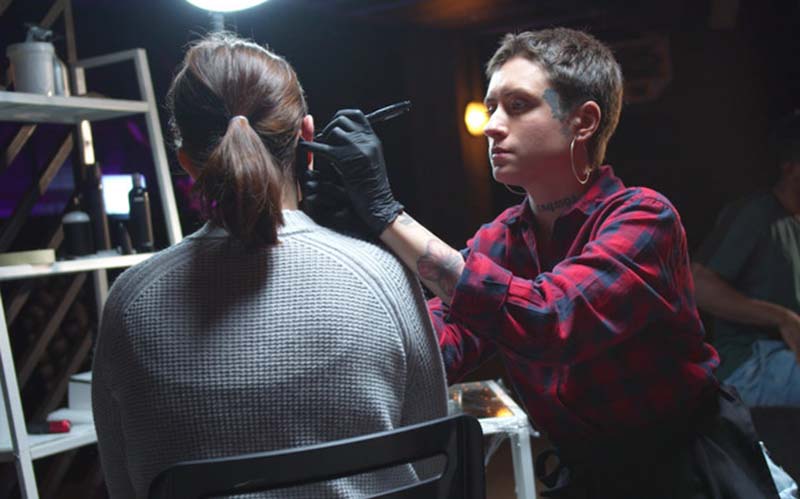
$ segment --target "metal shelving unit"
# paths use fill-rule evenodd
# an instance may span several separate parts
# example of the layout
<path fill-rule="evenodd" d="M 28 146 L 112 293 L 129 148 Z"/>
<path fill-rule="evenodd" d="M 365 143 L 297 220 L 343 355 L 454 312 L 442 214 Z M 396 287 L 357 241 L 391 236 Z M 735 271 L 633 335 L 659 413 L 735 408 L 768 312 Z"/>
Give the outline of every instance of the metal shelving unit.
<path fill-rule="evenodd" d="M 73 423 L 69 433 L 44 435 L 28 435 L 28 442 L 31 458 L 33 460 L 45 457 L 87 445 L 95 443 L 96 439 L 94 424 L 90 423 Z M 8 446 L 4 448 L 0 446 L 0 462 L 10 462 L 14 460 L 13 450 Z"/>
<path fill-rule="evenodd" d="M 88 146 L 92 154 L 89 122 L 142 114 L 146 120 L 169 245 L 180 241 L 182 236 L 162 134 L 146 56 L 143 50 L 136 49 L 71 63 L 78 93 L 85 92 L 83 69 L 125 62 L 134 64 L 142 100 L 138 101 L 87 97 L 46 96 L 2 91 L 0 95 L 0 121 L 12 121 L 22 123 L 51 123 L 74 124 L 82 131 L 89 131 Z M 39 497 L 32 461 L 96 442 L 94 424 L 86 422 L 74 424 L 69 433 L 49 435 L 29 435 L 26 430 L 17 373 L 11 348 L 5 310 L 0 296 L 0 378 L 4 404 L 0 408 L 0 462 L 15 461 L 22 497 L 34 499 Z M 46 265 L 17 265 L 0 267 L 0 282 L 58 275 L 88 272 L 92 274 L 98 311 L 102 309 L 108 292 L 108 281 L 106 269 L 127 267 L 148 259 L 153 254 L 120 255 L 104 253 Z M 23 125 L 18 137 L 23 145 L 36 125 Z M 22 145 L 17 145 L 12 157 L 18 152 Z M 66 152 L 61 156 L 66 157 L 70 149 L 62 147 Z M 92 421 L 88 414 L 84 420 Z M 82 140 L 87 148 L 87 139 Z"/>
<path fill-rule="evenodd" d="M 82 120 L 95 121 L 117 118 L 137 114 L 146 113 L 148 109 L 148 102 L 90 97 L 78 97 L 48 96 L 36 94 L 0 91 L 0 121 L 7 121 L 37 123 L 79 124 Z"/>
<path fill-rule="evenodd" d="M 105 255 L 105 254 L 90 256 L 73 260 L 58 261 L 47 265 L 22 265 L 0 266 L 0 282 L 14 280 L 90 271 L 129 267 L 145 260 L 150 257 L 153 253 L 118 255 Z"/>

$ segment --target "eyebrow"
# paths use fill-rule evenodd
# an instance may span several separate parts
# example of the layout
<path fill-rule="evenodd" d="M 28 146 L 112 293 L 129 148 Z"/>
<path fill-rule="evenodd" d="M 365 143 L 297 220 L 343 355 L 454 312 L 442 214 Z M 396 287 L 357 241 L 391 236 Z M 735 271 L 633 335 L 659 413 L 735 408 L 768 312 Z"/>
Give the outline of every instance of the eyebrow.
<path fill-rule="evenodd" d="M 500 89 L 499 94 L 499 98 L 501 98 L 521 94 L 529 98 L 533 98 L 541 100 L 543 98 L 534 94 L 529 90 L 522 87 L 512 87 L 508 88 Z M 493 95 L 487 94 L 484 99 L 484 104 L 490 100 L 497 100 L 497 97 Z"/>

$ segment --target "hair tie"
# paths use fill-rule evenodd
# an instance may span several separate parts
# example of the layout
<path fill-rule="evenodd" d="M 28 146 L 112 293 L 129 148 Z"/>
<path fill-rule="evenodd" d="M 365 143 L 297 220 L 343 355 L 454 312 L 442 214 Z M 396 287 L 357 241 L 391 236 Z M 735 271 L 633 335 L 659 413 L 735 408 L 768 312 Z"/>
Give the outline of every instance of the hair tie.
<path fill-rule="evenodd" d="M 237 116 L 233 116 L 229 121 L 229 124 L 232 123 L 237 120 L 243 120 L 243 125 L 245 125 L 249 124 L 249 121 L 247 117 L 243 115 L 235 115 Z"/>

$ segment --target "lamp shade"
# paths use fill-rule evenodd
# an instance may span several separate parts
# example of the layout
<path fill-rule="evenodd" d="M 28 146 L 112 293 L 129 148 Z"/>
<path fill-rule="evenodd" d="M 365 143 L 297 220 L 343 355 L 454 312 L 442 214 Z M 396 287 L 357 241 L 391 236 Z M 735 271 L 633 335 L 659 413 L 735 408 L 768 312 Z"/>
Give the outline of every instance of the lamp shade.
<path fill-rule="evenodd" d="M 470 134 L 474 136 L 481 136 L 485 127 L 488 122 L 489 118 L 487 110 L 484 104 L 476 101 L 472 101 L 467 104 L 465 111 L 464 118 L 467 129 Z"/>
<path fill-rule="evenodd" d="M 250 8 L 265 2 L 268 0 L 186 0 L 191 4 L 206 10 L 217 12 L 232 12 Z"/>

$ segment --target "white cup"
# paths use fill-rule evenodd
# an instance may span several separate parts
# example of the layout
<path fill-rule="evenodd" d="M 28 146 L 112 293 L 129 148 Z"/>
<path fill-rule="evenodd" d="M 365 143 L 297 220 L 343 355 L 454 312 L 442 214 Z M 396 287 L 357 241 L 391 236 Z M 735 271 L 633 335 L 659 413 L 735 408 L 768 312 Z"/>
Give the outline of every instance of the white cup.
<path fill-rule="evenodd" d="M 55 94 L 55 84 L 54 67 L 55 53 L 53 45 L 47 42 L 24 42 L 10 45 L 6 48 L 6 54 L 10 60 L 14 75 L 14 87 L 15 91 L 40 94 L 51 96 Z"/>

